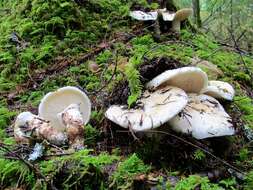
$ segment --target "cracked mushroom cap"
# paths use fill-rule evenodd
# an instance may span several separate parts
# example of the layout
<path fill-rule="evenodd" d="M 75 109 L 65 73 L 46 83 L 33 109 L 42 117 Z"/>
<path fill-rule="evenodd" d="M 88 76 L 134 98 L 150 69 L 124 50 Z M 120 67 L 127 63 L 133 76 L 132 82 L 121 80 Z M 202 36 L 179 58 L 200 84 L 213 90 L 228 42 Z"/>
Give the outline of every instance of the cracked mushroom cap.
<path fill-rule="evenodd" d="M 16 142 L 21 143 L 27 143 L 29 142 L 29 138 L 28 140 L 27 136 L 24 131 L 26 131 L 30 130 L 28 124 L 29 121 L 33 120 L 36 116 L 30 112 L 21 112 L 17 117 L 15 121 L 14 128 L 14 135 Z"/>
<path fill-rule="evenodd" d="M 142 11 L 130 11 L 130 16 L 135 19 L 140 21 L 144 21 L 155 20 L 157 19 L 158 15 L 157 11 L 154 11 L 146 13 Z"/>
<path fill-rule="evenodd" d="M 77 104 L 80 106 L 80 110 L 82 115 L 84 124 L 87 124 L 90 118 L 91 108 L 91 103 L 88 97 L 84 92 L 77 88 L 77 87 L 68 86 L 59 89 L 53 92 L 51 92 L 45 95 L 41 101 L 40 105 L 39 106 L 39 116 L 49 121 L 53 127 L 55 127 L 60 130 L 64 130 L 65 128 L 64 124 L 58 116 L 59 112 L 60 113 L 71 104 Z"/>
<path fill-rule="evenodd" d="M 187 134 L 191 134 L 194 138 L 199 139 L 203 139 L 213 137 L 233 135 L 235 132 L 233 126 L 231 117 L 227 114 L 221 104 L 217 100 L 212 97 L 203 94 L 199 95 L 195 94 L 188 94 L 189 100 L 187 106 L 175 117 L 169 121 L 169 123 L 175 131 L 181 132 Z"/>
<path fill-rule="evenodd" d="M 158 127 L 165 123 L 180 112 L 186 105 L 188 100 L 187 94 L 183 90 L 176 87 L 166 86 L 167 87 L 160 88 L 153 92 L 145 91 L 140 100 L 137 102 L 138 108 L 128 109 L 127 106 L 113 105 L 106 111 L 105 116 L 110 120 L 124 128 L 129 128 L 134 131 L 144 131 L 153 129 Z"/>
<path fill-rule="evenodd" d="M 234 89 L 229 83 L 220 81 L 209 81 L 208 84 L 207 89 L 206 87 L 203 91 L 202 89 L 202 93 L 206 94 L 215 98 L 228 100 L 231 101 L 232 101 L 235 94 L 235 90 Z"/>
<path fill-rule="evenodd" d="M 146 84 L 146 87 L 151 89 L 156 88 L 160 86 L 165 86 L 169 85 L 170 86 L 174 86 L 182 89 L 188 93 L 199 93 L 201 90 L 206 88 L 208 83 L 208 79 L 207 74 L 197 67 L 184 67 L 180 68 L 171 70 L 168 70 L 159 75 Z"/>

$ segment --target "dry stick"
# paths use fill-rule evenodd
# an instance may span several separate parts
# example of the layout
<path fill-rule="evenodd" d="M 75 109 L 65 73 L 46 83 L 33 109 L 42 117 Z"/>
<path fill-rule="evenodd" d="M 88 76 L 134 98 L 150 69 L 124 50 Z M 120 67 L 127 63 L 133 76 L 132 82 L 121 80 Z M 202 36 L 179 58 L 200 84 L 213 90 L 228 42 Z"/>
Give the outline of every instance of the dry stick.
<path fill-rule="evenodd" d="M 207 154 L 211 156 L 217 160 L 224 164 L 230 168 L 242 174 L 246 174 L 245 173 L 234 166 L 230 164 L 222 159 L 214 155 L 210 152 L 203 148 L 184 139 L 178 136 L 167 132 L 155 130 L 151 130 L 153 131 L 145 131 L 148 133 L 158 133 L 168 135 L 177 139 L 185 143 L 201 150 Z"/>

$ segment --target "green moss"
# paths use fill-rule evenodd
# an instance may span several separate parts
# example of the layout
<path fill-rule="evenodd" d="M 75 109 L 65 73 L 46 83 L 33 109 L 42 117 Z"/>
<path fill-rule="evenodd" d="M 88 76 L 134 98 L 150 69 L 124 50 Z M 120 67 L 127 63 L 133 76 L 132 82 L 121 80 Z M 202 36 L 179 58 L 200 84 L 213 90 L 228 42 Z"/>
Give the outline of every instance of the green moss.
<path fill-rule="evenodd" d="M 10 186 L 16 186 L 18 182 L 20 184 L 24 184 L 28 187 L 33 187 L 33 186 L 35 183 L 35 177 L 26 166 L 17 161 L 11 161 L 4 159 L 0 158 L 0 169 L 1 167 L 0 174 L 1 186 L 2 188 Z"/>
<path fill-rule="evenodd" d="M 175 188 L 175 190 L 193 190 L 198 187 L 202 190 L 224 190 L 224 188 L 220 187 L 216 184 L 211 184 L 207 177 L 201 177 L 196 175 L 192 175 L 188 177 L 183 179 L 178 182 Z"/>
<path fill-rule="evenodd" d="M 251 98 L 244 96 L 236 96 L 234 102 L 235 100 L 235 103 L 240 109 L 242 113 L 242 119 L 247 123 L 249 127 L 253 128 L 253 102 Z"/>
<path fill-rule="evenodd" d="M 11 120 L 16 114 L 16 112 L 9 111 L 7 108 L 2 107 L 1 109 L 0 107 L 0 129 L 4 129 L 7 128 Z"/>
<path fill-rule="evenodd" d="M 73 154 L 69 156 L 65 156 L 57 158 L 47 161 L 42 161 L 40 164 L 40 169 L 43 174 L 50 177 L 52 181 L 56 180 L 58 184 L 61 183 L 61 189 L 78 188 L 84 187 L 94 189 L 92 188 L 103 186 L 104 182 L 103 168 L 108 165 L 111 164 L 119 159 L 119 157 L 105 153 L 101 153 L 95 156 L 90 154 L 92 150 L 86 150 L 82 150 Z M 60 176 L 64 169 L 65 176 L 61 176 L 61 179 L 57 178 L 58 174 Z"/>
<path fill-rule="evenodd" d="M 88 146 L 95 145 L 96 143 L 96 141 L 100 134 L 100 132 L 89 124 L 87 125 L 86 125 L 84 130 L 85 130 L 84 140 L 84 144 Z"/>
<path fill-rule="evenodd" d="M 144 174 L 150 171 L 150 167 L 144 164 L 142 160 L 140 160 L 136 154 L 134 154 L 122 162 L 120 162 L 116 170 L 111 177 L 112 182 L 110 186 L 112 187 L 113 186 L 117 187 L 117 189 L 132 189 L 130 188 L 134 179 L 134 177 L 140 174 Z"/>
<path fill-rule="evenodd" d="M 246 177 L 244 188 L 244 190 L 249 190 L 253 189 L 253 171 L 252 171 L 248 172 L 248 173 Z"/>

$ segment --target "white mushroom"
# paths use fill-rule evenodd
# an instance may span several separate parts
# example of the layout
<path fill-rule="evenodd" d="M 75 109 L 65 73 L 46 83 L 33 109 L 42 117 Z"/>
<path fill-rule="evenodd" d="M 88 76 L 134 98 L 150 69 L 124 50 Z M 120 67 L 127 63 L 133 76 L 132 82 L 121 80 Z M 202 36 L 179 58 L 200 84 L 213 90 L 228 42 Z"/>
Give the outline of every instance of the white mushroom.
<path fill-rule="evenodd" d="M 68 142 L 70 146 L 71 147 L 75 149 L 80 149 L 84 147 L 84 129 L 83 127 L 84 123 L 82 115 L 80 111 L 80 106 L 77 104 L 71 104 L 62 112 L 58 114 L 58 118 L 63 121 L 63 123 L 66 127 L 66 133 L 68 137 Z"/>
<path fill-rule="evenodd" d="M 145 91 L 143 95 L 137 103 L 140 107 L 133 109 L 127 109 L 127 106 L 123 106 L 115 105 L 112 106 L 106 111 L 105 116 L 112 121 L 117 124 L 125 128 L 129 128 L 130 130 L 137 131 L 144 131 L 159 127 L 166 122 L 179 113 L 186 105 L 188 99 L 186 93 L 182 90 L 176 87 L 166 86 L 167 87 L 160 88 L 153 92 Z"/>
<path fill-rule="evenodd" d="M 235 94 L 235 90 L 234 89 L 229 83 L 220 81 L 209 81 L 208 85 L 204 90 L 203 88 L 202 93 L 206 94 L 215 98 L 228 100 L 231 101 L 232 101 Z"/>
<path fill-rule="evenodd" d="M 20 143 L 29 143 L 31 139 L 35 140 L 36 141 L 41 141 L 46 140 L 53 144 L 58 145 L 62 145 L 66 143 L 67 141 L 67 137 L 63 132 L 59 131 L 53 127 L 51 126 L 49 122 L 29 112 L 24 112 L 19 114 L 15 122 L 14 129 L 14 136 L 17 142 Z"/>
<path fill-rule="evenodd" d="M 144 21 L 155 20 L 157 19 L 158 15 L 157 11 L 154 11 L 146 13 L 142 11 L 130 11 L 130 16 L 135 19 L 140 21 Z"/>
<path fill-rule="evenodd" d="M 208 79 L 206 73 L 201 70 L 200 68 L 194 67 L 184 67 L 180 68 L 171 70 L 168 70 L 159 75 L 146 84 L 146 87 L 151 89 L 156 88 L 160 86 L 167 86 L 165 85 L 174 86 L 180 88 L 189 93 L 199 93 L 201 90 L 206 88 L 208 83 Z"/>
<path fill-rule="evenodd" d="M 191 134 L 194 138 L 198 139 L 202 139 L 212 137 L 224 136 L 233 135 L 235 132 L 232 122 L 231 118 L 225 111 L 221 104 L 215 99 L 207 95 L 188 94 L 189 100 L 187 106 L 175 117 L 169 121 L 169 123 L 175 131 L 182 132 L 182 133 Z"/>
<path fill-rule="evenodd" d="M 39 116 L 49 121 L 50 121 L 51 125 L 56 128 L 63 131 L 66 128 L 61 117 L 59 117 L 58 113 L 60 113 L 71 104 L 78 104 L 80 107 L 80 112 L 82 116 L 83 122 L 83 124 L 87 124 L 90 118 L 91 108 L 91 104 L 89 99 L 85 93 L 76 87 L 68 86 L 59 89 L 53 92 L 51 92 L 44 96 L 39 106 Z"/>
<path fill-rule="evenodd" d="M 186 19 L 191 15 L 192 15 L 193 11 L 191 8 L 186 8 L 179 10 L 176 12 L 174 20 L 172 22 L 172 30 L 178 32 L 180 32 L 181 25 L 181 21 L 185 20 Z"/>

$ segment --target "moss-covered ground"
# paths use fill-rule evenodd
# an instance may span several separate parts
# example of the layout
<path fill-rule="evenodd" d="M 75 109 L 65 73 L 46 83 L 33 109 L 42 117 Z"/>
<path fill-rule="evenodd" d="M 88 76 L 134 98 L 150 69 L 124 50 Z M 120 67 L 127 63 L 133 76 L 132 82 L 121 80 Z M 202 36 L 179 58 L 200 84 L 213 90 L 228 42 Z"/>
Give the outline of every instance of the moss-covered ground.
<path fill-rule="evenodd" d="M 0 189 L 11 188 L 32 189 L 173 189 L 179 190 L 196 189 L 243 189 L 248 190 L 253 189 L 253 158 L 252 149 L 253 143 L 248 134 L 253 130 L 253 119 L 252 84 L 253 62 L 252 55 L 240 55 L 237 50 L 230 47 L 224 47 L 203 34 L 192 33 L 189 29 L 185 28 L 178 37 L 171 33 L 164 34 L 158 43 L 153 37 L 152 29 L 130 19 L 127 15 L 132 6 L 139 6 L 148 8 L 156 4 L 148 5 L 146 1 L 110 0 L 73 1 L 61 0 L 1 0 L 0 6 L 0 144 L 4 143 L 11 150 L 16 151 L 26 160 L 26 151 L 15 144 L 12 132 L 15 116 L 22 111 L 31 111 L 37 114 L 37 107 L 41 98 L 47 93 L 60 87 L 71 85 L 80 87 L 87 92 L 93 103 L 92 119 L 85 129 L 85 142 L 87 149 L 66 155 L 56 156 L 52 150 L 48 150 L 45 156 L 35 162 L 29 167 L 24 161 L 15 159 L 16 155 L 6 153 L 6 149 L 0 148 Z M 144 64 L 160 58 L 165 58 L 184 65 L 192 65 L 192 58 L 197 58 L 213 62 L 223 73 L 216 78 L 230 83 L 236 88 L 236 97 L 232 103 L 225 103 L 226 108 L 232 116 L 237 132 L 236 136 L 210 141 L 197 141 L 189 137 L 179 137 L 209 151 L 221 159 L 216 159 L 202 150 L 184 143 L 180 139 L 167 135 L 161 137 L 155 135 L 151 138 L 144 137 L 136 140 L 128 133 L 117 131 L 117 127 L 112 124 L 103 117 L 104 109 L 111 103 L 112 93 L 118 82 L 126 81 L 129 91 L 124 101 L 131 107 L 141 94 L 143 83 L 139 68 Z M 95 62 L 100 68 L 100 72 L 93 72 L 88 65 Z M 236 167 L 240 171 L 231 170 L 229 164 Z M 243 173 L 243 177 L 238 176 Z"/>

